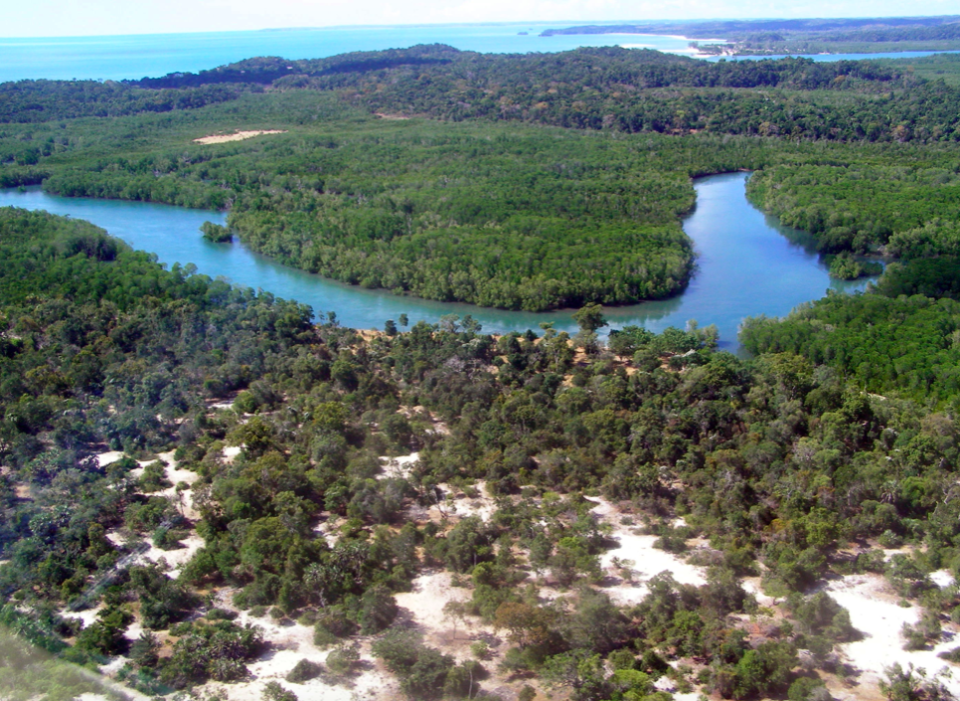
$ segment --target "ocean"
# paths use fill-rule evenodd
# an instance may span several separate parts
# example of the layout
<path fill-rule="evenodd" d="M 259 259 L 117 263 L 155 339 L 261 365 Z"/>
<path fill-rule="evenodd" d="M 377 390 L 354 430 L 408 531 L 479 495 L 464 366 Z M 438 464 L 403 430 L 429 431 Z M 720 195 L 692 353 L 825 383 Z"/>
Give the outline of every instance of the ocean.
<path fill-rule="evenodd" d="M 0 39 L 0 82 L 27 79 L 82 79 L 115 80 L 162 76 L 175 71 L 193 72 L 256 56 L 278 56 L 289 59 L 320 58 L 347 52 L 403 48 L 418 44 L 444 43 L 459 49 L 489 53 L 557 52 L 588 46 L 614 46 L 645 47 L 673 53 L 690 54 L 689 41 L 681 37 L 637 35 L 567 35 L 544 37 L 538 35 L 547 28 L 562 28 L 570 23 L 514 23 L 348 27 L 176 34 L 54 38 Z"/>
<path fill-rule="evenodd" d="M 288 59 L 320 58 L 348 52 L 403 48 L 419 44 L 443 43 L 464 50 L 492 53 L 556 52 L 595 46 L 621 46 L 627 48 L 647 48 L 683 55 L 694 55 L 687 38 L 677 36 L 617 34 L 539 36 L 544 29 L 570 26 L 570 22 L 532 23 L 508 23 L 342 27 L 200 33 L 53 38 L 0 38 L 0 82 L 28 79 L 78 79 L 115 80 L 157 77 L 179 71 L 194 72 L 257 56 L 278 56 Z M 867 58 L 918 58 L 935 52 L 905 52 L 901 53 L 824 55 L 810 56 L 815 61 L 852 60 Z M 758 60 L 754 56 L 738 60 Z"/>

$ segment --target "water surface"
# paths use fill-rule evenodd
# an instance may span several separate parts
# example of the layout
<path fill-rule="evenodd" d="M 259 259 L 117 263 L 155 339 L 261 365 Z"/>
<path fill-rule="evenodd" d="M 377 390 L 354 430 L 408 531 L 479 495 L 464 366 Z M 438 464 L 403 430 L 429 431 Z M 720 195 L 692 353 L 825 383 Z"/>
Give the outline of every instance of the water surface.
<path fill-rule="evenodd" d="M 289 59 L 321 58 L 354 51 L 369 51 L 408 47 L 418 44 L 444 43 L 462 50 L 494 53 L 556 52 L 591 46 L 638 45 L 667 52 L 690 53 L 689 40 L 681 37 L 637 35 L 566 35 L 547 37 L 538 36 L 544 29 L 563 27 L 563 23 L 490 23 L 480 24 L 345 27 L 152 35 L 10 39 L 0 39 L 0 82 L 24 79 L 136 79 L 161 76 L 178 71 L 194 72 L 257 56 L 279 56 Z"/>
<path fill-rule="evenodd" d="M 830 280 L 826 268 L 812 248 L 808 234 L 783 227 L 748 202 L 745 196 L 746 173 L 731 173 L 696 180 L 697 206 L 684 221 L 684 229 L 694 241 L 698 267 L 685 293 L 670 299 L 605 310 L 613 328 L 636 323 L 658 332 L 669 326 L 684 327 L 689 319 L 702 325 L 717 324 L 723 348 L 735 348 L 737 330 L 744 317 L 758 315 L 783 316 L 800 303 L 822 297 L 828 288 L 847 291 L 864 288 L 865 282 L 846 283 Z M 310 305 L 315 311 L 335 311 L 342 324 L 357 328 L 382 328 L 385 321 L 406 312 L 412 323 L 422 319 L 435 324 L 443 314 L 474 315 L 488 332 L 536 329 L 542 321 L 552 321 L 559 330 L 575 330 L 570 310 L 544 313 L 516 312 L 482 308 L 466 304 L 437 302 L 345 285 L 276 263 L 252 252 L 240 244 L 214 244 L 203 239 L 198 229 L 205 220 L 224 223 L 223 213 L 138 202 L 57 197 L 46 194 L 36 187 L 26 191 L 0 190 L 0 205 L 39 209 L 91 221 L 138 249 L 154 252 L 165 265 L 195 263 L 199 272 Z"/>

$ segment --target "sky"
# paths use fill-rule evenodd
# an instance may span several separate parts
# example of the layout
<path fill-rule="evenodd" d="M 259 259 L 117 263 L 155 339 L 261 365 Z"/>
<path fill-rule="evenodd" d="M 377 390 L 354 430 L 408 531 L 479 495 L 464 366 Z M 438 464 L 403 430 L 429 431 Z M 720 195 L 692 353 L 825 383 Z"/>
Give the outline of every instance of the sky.
<path fill-rule="evenodd" d="M 50 37 L 252 30 L 278 28 L 359 25 L 426 24 L 545 21 L 567 23 L 616 20 L 896 16 L 928 16 L 960 13 L 958 0 L 916 0 L 908 4 L 900 0 L 698 0 L 407 0 L 400 2 L 389 0 L 32 0 L 6 3 L 0 33 L 1 37 Z"/>

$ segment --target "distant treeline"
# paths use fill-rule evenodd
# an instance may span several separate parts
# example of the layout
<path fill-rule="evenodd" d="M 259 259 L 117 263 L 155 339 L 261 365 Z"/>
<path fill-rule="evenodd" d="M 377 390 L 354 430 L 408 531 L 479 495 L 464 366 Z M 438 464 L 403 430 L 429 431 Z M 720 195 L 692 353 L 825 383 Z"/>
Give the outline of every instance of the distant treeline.
<path fill-rule="evenodd" d="M 458 121 L 470 119 L 522 121 L 583 129 L 606 129 L 624 132 L 690 133 L 695 131 L 836 140 L 951 140 L 960 138 L 960 91 L 939 82 L 928 82 L 891 67 L 868 62 L 845 61 L 820 63 L 802 59 L 756 62 L 705 62 L 643 50 L 596 48 L 554 54 L 484 55 L 435 44 L 400 50 L 346 54 L 326 59 L 294 61 L 272 58 L 253 59 L 197 74 L 182 73 L 127 83 L 28 81 L 0 85 L 0 122 L 35 122 L 80 117 L 191 110 L 264 91 L 330 91 L 346 103 L 370 112 Z"/>
<path fill-rule="evenodd" d="M 738 37 L 748 33 L 769 32 L 793 32 L 866 31 L 878 29 L 935 27 L 960 21 L 960 16 L 941 16 L 937 17 L 894 17 L 872 18 L 737 20 L 721 20 L 694 22 L 653 22 L 613 25 L 587 25 L 556 29 L 548 29 L 542 32 L 541 36 L 623 33 L 648 34 L 679 34 L 689 37 Z"/>

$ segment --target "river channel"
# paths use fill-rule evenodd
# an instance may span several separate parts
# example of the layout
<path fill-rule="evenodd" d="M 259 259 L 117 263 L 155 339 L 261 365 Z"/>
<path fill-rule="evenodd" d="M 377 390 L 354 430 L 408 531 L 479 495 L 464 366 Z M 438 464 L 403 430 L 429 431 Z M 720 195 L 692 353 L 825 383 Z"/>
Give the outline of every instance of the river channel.
<path fill-rule="evenodd" d="M 714 323 L 720 331 L 721 347 L 735 350 L 737 329 L 746 316 L 783 316 L 800 303 L 821 298 L 828 288 L 849 292 L 865 287 L 866 281 L 847 283 L 831 280 L 807 233 L 783 227 L 752 205 L 745 196 L 746 172 L 704 177 L 695 181 L 698 203 L 682 224 L 694 242 L 698 266 L 686 291 L 671 299 L 605 310 L 612 329 L 633 323 L 658 332 L 669 326 L 684 327 L 691 318 L 703 326 Z M 310 305 L 315 311 L 335 311 L 341 324 L 357 328 L 382 328 L 384 322 L 406 312 L 412 324 L 421 319 L 434 323 L 444 314 L 472 315 L 490 333 L 537 328 L 542 321 L 553 321 L 558 330 L 575 330 L 570 310 L 544 313 L 517 312 L 482 308 L 466 304 L 436 302 L 341 284 L 273 262 L 246 249 L 242 244 L 213 244 L 202 238 L 198 227 L 206 220 L 224 224 L 224 213 L 138 202 L 50 196 L 35 187 L 23 192 L 14 189 L 0 190 L 0 205 L 35 209 L 91 221 L 135 248 L 155 253 L 162 264 L 196 264 L 198 272 Z"/>

